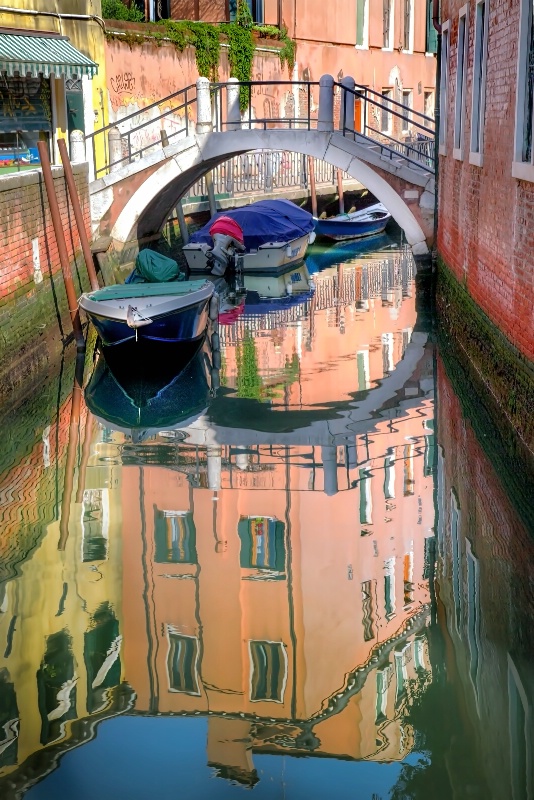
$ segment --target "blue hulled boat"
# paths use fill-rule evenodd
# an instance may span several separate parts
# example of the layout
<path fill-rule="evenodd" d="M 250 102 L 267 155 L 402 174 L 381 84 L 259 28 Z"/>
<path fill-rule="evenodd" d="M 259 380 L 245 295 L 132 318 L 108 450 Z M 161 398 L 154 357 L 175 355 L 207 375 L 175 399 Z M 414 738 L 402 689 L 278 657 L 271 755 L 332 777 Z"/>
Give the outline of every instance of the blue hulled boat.
<path fill-rule="evenodd" d="M 318 236 L 325 236 L 337 240 L 354 239 L 374 235 L 382 232 L 391 218 L 391 215 L 383 204 L 377 203 L 362 210 L 345 214 L 341 214 L 327 218 L 314 218 L 315 232 Z"/>
<path fill-rule="evenodd" d="M 86 312 L 100 336 L 104 345 L 109 346 L 119 345 L 132 340 L 144 340 L 173 343 L 197 341 L 204 335 L 208 320 L 209 306 L 214 290 L 214 284 L 207 280 L 186 281 L 176 262 L 150 250 L 143 250 L 138 255 L 135 269 L 125 284 L 108 286 L 82 295 L 79 300 L 79 306 Z"/>

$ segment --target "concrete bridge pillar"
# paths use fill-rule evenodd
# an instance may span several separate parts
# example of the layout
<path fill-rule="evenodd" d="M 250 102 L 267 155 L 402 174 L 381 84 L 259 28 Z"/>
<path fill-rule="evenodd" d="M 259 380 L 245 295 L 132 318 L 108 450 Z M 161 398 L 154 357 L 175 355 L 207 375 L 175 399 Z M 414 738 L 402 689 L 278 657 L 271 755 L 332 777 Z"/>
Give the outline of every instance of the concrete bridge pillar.
<path fill-rule="evenodd" d="M 339 130 L 343 131 L 346 126 L 352 131 L 354 128 L 354 117 L 355 97 L 352 92 L 355 88 L 355 79 L 349 76 L 345 76 L 341 82 L 342 86 L 351 91 L 347 91 L 341 90 L 340 107 Z"/>
<path fill-rule="evenodd" d="M 239 82 L 237 78 L 229 77 L 227 84 L 227 130 L 238 130 L 241 126 L 241 114 L 239 104 Z"/>
<path fill-rule="evenodd" d="M 331 75 L 324 75 L 320 78 L 319 85 L 319 104 L 317 128 L 318 131 L 327 131 L 329 132 L 334 130 L 334 93 L 333 95 L 334 80 Z"/>
<path fill-rule="evenodd" d="M 197 112 L 196 133 L 202 134 L 213 131 L 212 114 L 210 92 L 210 83 L 209 78 L 201 77 L 196 80 L 197 104 Z"/>

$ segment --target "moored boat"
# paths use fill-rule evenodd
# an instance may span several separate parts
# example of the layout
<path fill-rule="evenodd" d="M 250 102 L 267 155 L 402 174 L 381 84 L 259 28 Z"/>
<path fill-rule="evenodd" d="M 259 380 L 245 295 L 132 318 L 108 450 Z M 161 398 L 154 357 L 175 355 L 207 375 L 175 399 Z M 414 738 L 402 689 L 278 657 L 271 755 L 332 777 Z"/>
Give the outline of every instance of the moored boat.
<path fill-rule="evenodd" d="M 229 266 L 246 272 L 268 272 L 296 265 L 304 259 L 308 245 L 315 239 L 313 215 L 289 201 L 277 199 L 260 201 L 216 215 L 205 225 L 193 234 L 189 243 L 183 247 L 183 252 L 190 270 L 208 272 L 221 276 Z"/>
<path fill-rule="evenodd" d="M 354 239 L 373 235 L 383 232 L 392 216 L 382 203 L 377 203 L 362 210 L 345 214 L 341 214 L 327 218 L 314 218 L 315 233 L 320 236 L 325 236 L 337 240 Z"/>
<path fill-rule="evenodd" d="M 204 279 L 189 281 L 184 280 L 176 262 L 150 250 L 142 250 L 136 261 L 136 268 L 125 284 L 113 285 L 82 294 L 78 304 L 87 314 L 106 346 L 114 346 L 133 340 L 144 340 L 173 343 L 199 341 L 205 333 L 208 320 L 210 302 L 214 292 L 214 283 Z M 165 276 L 164 280 L 157 280 L 159 275 Z"/>

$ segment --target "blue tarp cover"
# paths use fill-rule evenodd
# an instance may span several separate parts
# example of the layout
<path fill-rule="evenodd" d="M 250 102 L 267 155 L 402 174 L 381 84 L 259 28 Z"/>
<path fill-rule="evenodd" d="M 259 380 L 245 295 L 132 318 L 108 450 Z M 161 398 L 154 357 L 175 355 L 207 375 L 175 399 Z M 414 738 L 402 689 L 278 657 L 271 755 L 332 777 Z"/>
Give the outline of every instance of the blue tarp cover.
<path fill-rule="evenodd" d="M 290 241 L 312 231 L 314 227 L 313 215 L 287 200 L 279 199 L 277 200 L 264 200 L 233 210 L 223 211 L 211 218 L 209 222 L 191 236 L 191 242 L 198 243 L 212 244 L 212 240 L 209 234 L 209 230 L 219 216 L 225 215 L 234 219 L 243 229 L 245 246 L 247 250 L 257 249 L 261 245 L 269 242 Z"/>

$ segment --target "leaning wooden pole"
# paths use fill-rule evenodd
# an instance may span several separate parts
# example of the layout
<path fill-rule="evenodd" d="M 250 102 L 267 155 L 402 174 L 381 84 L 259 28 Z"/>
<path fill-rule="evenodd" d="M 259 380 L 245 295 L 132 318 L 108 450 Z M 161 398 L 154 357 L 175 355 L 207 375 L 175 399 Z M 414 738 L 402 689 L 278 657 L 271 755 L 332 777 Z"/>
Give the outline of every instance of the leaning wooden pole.
<path fill-rule="evenodd" d="M 76 457 L 79 438 L 79 429 L 82 394 L 82 388 L 85 358 L 83 353 L 78 353 L 76 361 L 72 395 L 71 400 L 71 407 L 69 433 L 63 491 L 61 508 L 60 533 L 58 544 L 58 550 L 65 550 L 69 534 L 69 524 L 76 463 Z"/>
<path fill-rule="evenodd" d="M 60 154 L 64 169 L 66 181 L 75 218 L 81 245 L 92 290 L 98 290 L 99 286 L 92 254 L 87 236 L 83 214 L 75 182 L 71 163 L 67 151 L 66 144 L 64 139 L 58 139 L 58 145 Z"/>
<path fill-rule="evenodd" d="M 37 142 L 44 181 L 54 230 L 67 297 L 69 311 L 78 350 L 86 349 L 79 312 L 78 304 L 66 248 L 60 213 L 47 146 L 44 141 Z"/>

